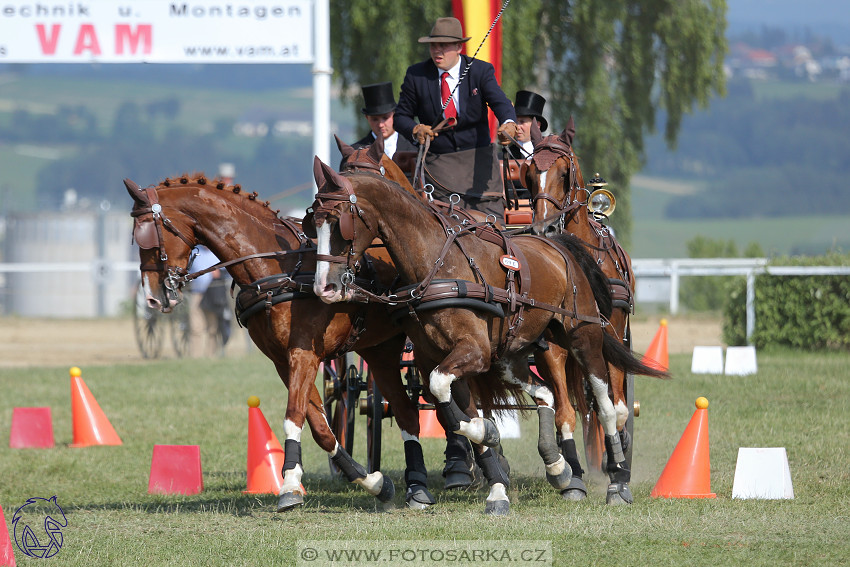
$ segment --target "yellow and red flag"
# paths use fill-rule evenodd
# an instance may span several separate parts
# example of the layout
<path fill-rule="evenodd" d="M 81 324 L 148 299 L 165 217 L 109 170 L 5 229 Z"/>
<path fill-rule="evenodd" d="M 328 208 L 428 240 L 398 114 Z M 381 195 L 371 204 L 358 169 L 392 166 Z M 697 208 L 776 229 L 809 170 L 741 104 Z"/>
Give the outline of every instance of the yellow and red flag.
<path fill-rule="evenodd" d="M 452 0 L 453 16 L 460 20 L 465 36 L 472 37 L 466 44 L 466 54 L 470 56 L 474 55 L 496 17 L 501 9 L 501 0 Z M 502 67 L 502 27 L 500 19 L 478 52 L 476 58 L 489 62 L 494 66 L 497 80 L 501 85 Z M 495 139 L 498 123 L 491 109 L 489 113 L 490 121 L 491 138 Z"/>

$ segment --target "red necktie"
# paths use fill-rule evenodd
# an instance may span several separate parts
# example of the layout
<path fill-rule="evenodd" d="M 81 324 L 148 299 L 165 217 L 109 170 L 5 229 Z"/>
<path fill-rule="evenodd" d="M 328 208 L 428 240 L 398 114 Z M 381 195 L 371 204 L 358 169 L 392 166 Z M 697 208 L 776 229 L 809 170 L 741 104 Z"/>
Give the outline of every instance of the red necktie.
<path fill-rule="evenodd" d="M 445 105 L 451 94 L 447 81 L 449 74 L 446 70 L 441 76 L 441 90 L 442 104 Z M 455 123 L 457 120 L 457 113 L 453 97 L 443 111 L 446 119 L 454 119 Z"/>

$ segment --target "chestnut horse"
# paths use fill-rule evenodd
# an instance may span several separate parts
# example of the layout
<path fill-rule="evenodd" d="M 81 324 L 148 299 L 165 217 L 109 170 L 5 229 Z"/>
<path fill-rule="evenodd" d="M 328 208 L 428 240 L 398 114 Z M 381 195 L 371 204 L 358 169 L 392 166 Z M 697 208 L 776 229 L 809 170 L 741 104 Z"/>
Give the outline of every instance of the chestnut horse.
<path fill-rule="evenodd" d="M 537 351 L 534 359 L 541 359 L 539 369 L 544 379 L 544 385 L 532 381 L 522 384 L 522 388 L 535 400 L 538 408 L 539 422 L 539 436 L 538 449 L 546 467 L 547 479 L 567 500 L 580 500 L 588 493 L 581 477 L 583 472 L 579 463 L 574 438 L 562 439 L 560 448 L 552 437 L 552 418 L 556 430 L 560 432 L 575 430 L 576 415 L 563 374 L 565 351 L 553 344 L 546 349 Z M 383 152 L 383 140 L 378 138 L 368 147 L 354 149 L 335 136 L 338 148 L 343 158 L 341 169 L 346 172 L 372 172 L 395 182 L 406 191 L 432 206 L 434 211 L 443 214 L 455 214 L 458 220 L 465 218 L 472 223 L 486 220 L 486 214 L 468 209 L 455 209 L 450 211 L 447 204 L 431 201 L 428 195 L 416 191 L 396 162 Z M 469 486 L 473 483 L 471 448 L 465 438 L 447 429 L 446 465 L 443 472 L 447 488 L 457 488 Z M 469 404 L 465 411 L 472 412 L 477 410 L 471 394 L 464 392 L 464 398 Z M 455 384 L 455 395 L 459 396 L 464 383 Z M 574 388 L 581 391 L 581 384 L 574 384 Z M 569 470 L 574 476 L 566 475 Z"/>
<path fill-rule="evenodd" d="M 532 196 L 535 218 L 532 228 L 533 234 L 548 235 L 564 232 L 574 235 L 585 243 L 610 282 L 614 309 L 607 330 L 622 340 L 627 340 L 629 316 L 633 310 L 635 280 L 629 256 L 616 241 L 610 231 L 592 218 L 588 209 L 589 192 L 585 186 L 578 160 L 571 146 L 576 131 L 571 117 L 561 135 L 533 136 L 535 147 L 534 156 L 523 169 L 522 174 L 524 181 Z M 625 451 L 630 454 L 631 440 L 625 425 L 629 415 L 625 391 L 625 373 L 620 369 L 609 365 L 610 387 L 613 402 L 598 404 L 597 413 L 606 436 L 618 431 Z M 561 433 L 563 439 L 573 439 L 574 423 L 573 428 L 566 427 Z"/>
<path fill-rule="evenodd" d="M 604 332 L 595 293 L 607 294 L 607 288 L 594 288 L 566 246 L 530 234 L 510 239 L 485 225 L 451 226 L 413 196 L 382 177 L 367 173 L 340 175 L 316 157 L 313 170 L 319 191 L 311 213 L 319 237 L 314 292 L 327 304 L 353 300 L 360 291 L 355 284 L 352 267 L 376 237 L 381 237 L 398 271 L 401 283 L 409 285 L 384 298 L 390 304 L 408 310 L 401 326 L 414 343 L 417 363 L 428 377 L 428 387 L 437 400 L 438 416 L 451 431 L 465 435 L 476 445 L 476 459 L 490 486 L 485 513 L 504 514 L 509 512 L 508 477 L 491 448 L 498 443 L 498 430 L 490 420 L 462 412 L 453 397 L 452 383 L 459 379 L 472 380 L 481 377 L 478 401 L 493 407 L 508 388 L 527 382 L 529 354 L 537 350 L 543 337 L 569 351 L 580 365 L 598 398 L 603 388 L 607 400 L 607 360 L 629 371 L 652 375 L 664 374 L 639 362 L 618 340 Z M 618 437 L 612 435 L 609 456 L 611 484 L 619 484 L 624 459 Z M 429 295 L 439 300 L 431 310 L 416 305 Z M 477 308 L 471 308 L 468 302 L 481 297 Z"/>
<path fill-rule="evenodd" d="M 205 243 L 225 266 L 242 290 L 236 303 L 255 303 L 254 314 L 244 311 L 241 318 L 255 344 L 271 360 L 289 392 L 284 428 L 286 434 L 284 476 L 278 507 L 279 512 L 303 504 L 300 439 L 306 417 L 314 439 L 349 480 L 386 503 L 394 494 L 393 482 L 378 471 L 370 474 L 340 446 L 329 426 L 320 395 L 314 384 L 320 360 L 340 356 L 349 349 L 356 350 L 368 363 L 377 385 L 392 405 L 405 442 L 407 495 L 406 501 L 409 507 L 422 508 L 435 503 L 426 485 L 427 473 L 418 439 L 419 430 L 418 411 L 405 392 L 397 368 L 406 338 L 387 316 L 384 306 L 326 305 L 311 294 L 316 249 L 291 219 L 280 219 L 273 210 L 240 188 L 198 176 L 167 179 L 157 186 L 141 189 L 129 179 L 124 182 L 134 202 L 135 238 L 140 247 L 142 279 L 149 306 L 168 312 L 181 299 L 180 288 L 192 278 L 187 272 L 193 246 Z M 391 282 L 396 270 L 373 258 L 369 261 Z"/>

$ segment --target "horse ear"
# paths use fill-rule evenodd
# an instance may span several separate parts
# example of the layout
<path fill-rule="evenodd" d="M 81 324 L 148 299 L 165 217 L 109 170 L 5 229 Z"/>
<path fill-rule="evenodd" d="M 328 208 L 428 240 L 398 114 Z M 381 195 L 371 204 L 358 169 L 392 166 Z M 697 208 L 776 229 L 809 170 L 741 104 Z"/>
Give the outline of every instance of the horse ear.
<path fill-rule="evenodd" d="M 138 184 L 129 179 L 125 178 L 123 181 L 128 192 L 138 206 L 142 207 L 149 206 L 150 204 L 144 191 L 142 191 Z"/>
<path fill-rule="evenodd" d="M 367 156 L 368 156 L 376 162 L 374 163 L 380 164 L 384 153 L 384 141 L 382 136 L 377 136 L 376 138 L 370 146 L 367 152 Z"/>
<path fill-rule="evenodd" d="M 324 188 L 327 184 L 327 180 L 324 171 L 322 167 L 324 165 L 318 156 L 314 156 L 313 171 L 314 177 L 318 190 L 318 192 L 322 192 Z"/>
<path fill-rule="evenodd" d="M 342 141 L 337 135 L 334 135 L 337 145 L 339 150 L 342 155 L 343 161 L 345 161 L 354 153 L 355 149 L 351 146 Z"/>
<path fill-rule="evenodd" d="M 572 115 L 571 115 L 566 126 L 564 130 L 560 135 L 559 138 L 563 141 L 569 146 L 572 147 L 573 142 L 576 131 L 574 121 Z"/>
<path fill-rule="evenodd" d="M 532 120 L 532 123 L 530 131 L 530 140 L 535 147 L 542 141 L 543 137 L 542 133 L 540 129 L 539 124 L 537 120 Z"/>

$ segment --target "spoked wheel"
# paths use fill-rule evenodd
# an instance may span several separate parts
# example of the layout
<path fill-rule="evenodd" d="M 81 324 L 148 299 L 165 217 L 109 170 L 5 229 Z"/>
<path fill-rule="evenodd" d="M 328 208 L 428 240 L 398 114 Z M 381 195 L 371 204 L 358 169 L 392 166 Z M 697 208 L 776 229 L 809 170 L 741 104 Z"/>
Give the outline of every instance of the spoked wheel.
<path fill-rule="evenodd" d="M 345 357 L 324 360 L 324 407 L 331 429 L 339 443 L 350 455 L 353 451 L 355 421 L 360 389 L 359 378 L 356 367 L 352 365 L 346 368 Z M 329 465 L 332 475 L 338 475 L 342 473 L 329 458 Z M 343 369 L 339 373 L 336 369 Z"/>
<path fill-rule="evenodd" d="M 161 354 L 165 333 L 165 323 L 162 319 L 163 315 L 158 309 L 148 307 L 144 290 L 140 281 L 136 289 L 133 311 L 134 333 L 141 355 L 146 359 L 158 358 Z"/>
<path fill-rule="evenodd" d="M 181 302 L 173 309 L 170 320 L 172 345 L 178 358 L 181 358 L 189 356 L 190 339 L 189 308 L 187 303 Z"/>
<path fill-rule="evenodd" d="M 366 403 L 367 425 L 367 466 L 370 473 L 380 469 L 381 461 L 381 449 L 382 421 L 387 411 L 387 403 L 385 402 L 381 393 L 371 376 L 367 379 L 367 394 Z"/>

